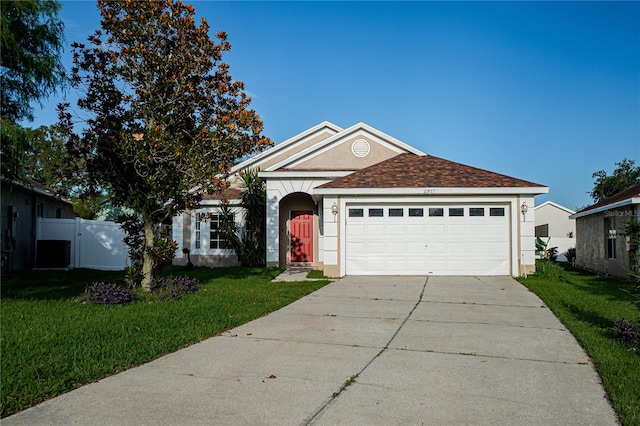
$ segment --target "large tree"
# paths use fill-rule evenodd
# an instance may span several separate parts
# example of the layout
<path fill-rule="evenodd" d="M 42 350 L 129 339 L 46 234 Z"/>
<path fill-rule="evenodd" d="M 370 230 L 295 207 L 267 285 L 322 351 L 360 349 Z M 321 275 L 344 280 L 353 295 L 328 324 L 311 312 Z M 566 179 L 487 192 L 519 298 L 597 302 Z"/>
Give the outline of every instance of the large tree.
<path fill-rule="evenodd" d="M 222 54 L 231 48 L 225 32 L 217 32 L 217 43 L 209 38 L 209 24 L 203 18 L 197 25 L 193 6 L 174 0 L 136 2 L 129 0 L 98 0 L 101 17 L 101 28 L 88 38 L 89 45 L 73 43 L 74 66 L 71 75 L 71 86 L 83 93 L 76 106 L 84 112 L 80 134 L 74 134 L 74 123 L 80 115 L 73 114 L 68 103 L 60 106 L 61 124 L 71 136 L 68 148 L 72 154 L 84 160 L 91 181 L 107 190 L 116 204 L 134 209 L 140 216 L 144 225 L 143 289 L 150 286 L 154 270 L 154 239 L 163 220 L 197 206 L 203 193 L 217 191 L 226 186 L 225 177 L 236 160 L 271 145 L 271 140 L 261 135 L 264 126 L 259 116 L 250 107 L 250 99 L 245 93 L 243 83 L 232 79 L 228 64 L 222 62 Z"/>
<path fill-rule="evenodd" d="M 60 56 L 64 40 L 64 25 L 57 15 L 61 7 L 60 2 L 47 0 L 1 0 L 0 5 L 0 44 L 1 60 L 0 64 L 1 88 L 0 110 L 2 150 L 2 174 L 14 177 L 22 177 L 24 171 L 22 167 L 23 153 L 28 150 L 31 135 L 18 122 L 33 119 L 33 102 L 41 101 L 54 92 L 64 81 L 64 70 L 62 66 Z"/>
<path fill-rule="evenodd" d="M 596 203 L 621 191 L 626 189 L 635 184 L 640 182 L 640 166 L 636 167 L 634 160 L 624 158 L 621 162 L 615 163 L 616 167 L 611 175 L 607 175 L 606 170 L 601 170 L 593 173 L 591 178 L 594 178 L 594 188 L 588 193 Z"/>

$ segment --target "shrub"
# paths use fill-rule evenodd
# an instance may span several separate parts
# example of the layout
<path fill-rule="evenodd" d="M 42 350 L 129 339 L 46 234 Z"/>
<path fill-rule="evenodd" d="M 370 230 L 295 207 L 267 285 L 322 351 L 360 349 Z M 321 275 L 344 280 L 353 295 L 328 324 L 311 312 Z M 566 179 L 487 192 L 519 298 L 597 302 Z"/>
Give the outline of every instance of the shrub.
<path fill-rule="evenodd" d="M 614 336 L 620 340 L 623 343 L 630 346 L 632 351 L 639 353 L 640 349 L 640 320 L 634 325 L 629 321 L 623 318 L 619 321 L 615 321 L 613 326 L 613 330 Z"/>
<path fill-rule="evenodd" d="M 126 273 L 126 281 L 129 285 L 134 286 L 139 285 L 143 278 L 143 260 L 145 248 L 145 242 L 143 222 L 137 215 L 120 215 L 117 221 L 125 232 L 124 242 L 128 246 L 128 250 L 131 261 L 131 265 L 125 269 Z M 153 259 L 153 265 L 154 269 L 170 263 L 174 256 L 177 249 L 177 243 L 173 240 L 169 238 L 168 228 L 158 227 L 154 231 L 154 242 L 153 247 L 148 250 Z"/>
<path fill-rule="evenodd" d="M 138 295 L 130 290 L 118 284 L 105 282 L 95 282 L 86 288 L 82 298 L 82 302 L 89 302 L 94 304 L 115 305 L 124 305 L 138 299 Z"/>
<path fill-rule="evenodd" d="M 536 269 L 535 276 L 546 279 L 551 280 L 557 280 L 565 282 L 569 282 L 569 277 L 567 273 L 560 264 L 553 262 L 550 260 L 542 260 L 536 262 Z"/>
<path fill-rule="evenodd" d="M 178 300 L 185 294 L 193 293 L 197 290 L 198 282 L 197 278 L 190 278 L 186 276 L 179 276 L 177 277 L 170 276 L 162 278 L 155 278 L 151 285 L 151 292 L 158 301 L 170 299 Z"/>
<path fill-rule="evenodd" d="M 576 257 L 576 248 L 574 247 L 567 249 L 566 257 L 568 262 L 570 263 L 574 262 L 573 261 Z"/>

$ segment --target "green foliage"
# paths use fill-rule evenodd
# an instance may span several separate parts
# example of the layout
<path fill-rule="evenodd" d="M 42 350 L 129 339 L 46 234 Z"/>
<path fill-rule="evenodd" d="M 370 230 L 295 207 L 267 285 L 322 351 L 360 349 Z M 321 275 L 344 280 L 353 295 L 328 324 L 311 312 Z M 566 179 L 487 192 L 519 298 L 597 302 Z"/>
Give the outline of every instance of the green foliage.
<path fill-rule="evenodd" d="M 242 184 L 241 206 L 245 211 L 244 217 L 245 227 L 240 231 L 232 219 L 229 203 L 223 202 L 219 208 L 222 219 L 220 232 L 233 248 L 242 266 L 256 267 L 265 265 L 266 257 L 266 243 L 265 239 L 266 221 L 266 189 L 265 184 L 259 176 L 259 169 L 248 169 L 240 172 Z"/>
<path fill-rule="evenodd" d="M 226 176 L 237 160 L 272 145 L 271 140 L 261 135 L 263 124 L 258 114 L 250 108 L 251 99 L 246 94 L 243 83 L 232 79 L 228 66 L 221 58 L 231 47 L 224 32 L 216 33 L 218 44 L 209 38 L 210 28 L 205 19 L 196 24 L 194 7 L 176 0 L 135 2 L 98 0 L 102 29 L 88 37 L 88 45 L 72 42 L 74 66 L 71 71 L 71 86 L 81 93 L 77 106 L 82 114 L 73 114 L 69 104 L 59 106 L 60 123 L 69 136 L 69 153 L 86 161 L 89 182 L 106 190 L 115 205 L 130 208 L 140 215 L 144 223 L 143 245 L 149 250 L 153 250 L 153 242 L 149 236 L 158 225 L 168 218 L 197 207 L 204 193 L 216 193 L 226 185 Z M 143 255 L 143 286 L 149 288 L 153 275 L 153 260 Z M 76 133 L 74 120 L 77 115 L 89 117 L 83 124 L 81 132 Z"/>
<path fill-rule="evenodd" d="M 20 120 L 33 120 L 33 109 L 31 102 L 45 99 L 64 82 L 64 70 L 61 64 L 60 56 L 63 45 L 64 26 L 57 16 L 61 6 L 58 1 L 42 0 L 1 0 L 0 5 L 0 77 L 1 81 L 0 124 L 0 168 L 3 176 L 18 179 L 28 177 L 24 169 L 24 153 L 30 150 L 34 132 L 19 125 Z"/>
<path fill-rule="evenodd" d="M 1 54 L 0 75 L 2 79 L 0 113 L 5 126 L 4 120 L 15 123 L 24 119 L 33 120 L 33 109 L 30 103 L 45 98 L 64 82 L 64 72 L 60 57 L 64 41 L 64 26 L 58 15 L 62 3 L 49 0 L 1 0 L 0 5 L 0 50 Z M 3 153 L 5 149 L 3 137 Z"/>
<path fill-rule="evenodd" d="M 147 362 L 272 312 L 327 284 L 327 281 L 285 282 L 270 282 L 283 270 L 278 268 L 194 268 L 189 270 L 174 266 L 167 268 L 166 275 L 186 275 L 199 281 L 198 290 L 177 300 L 156 301 L 153 294 L 142 293 L 141 301 L 122 306 L 79 304 L 75 298 L 82 294 L 88 282 L 99 281 L 123 284 L 125 273 L 76 269 L 68 272 L 34 271 L 3 277 L 0 299 L 2 313 L 0 317 L 2 332 L 0 341 L 2 356 L 0 360 L 2 417 L 83 385 Z"/>
<path fill-rule="evenodd" d="M 594 188 L 588 193 L 596 203 L 602 200 L 628 188 L 640 182 L 640 166 L 636 167 L 634 160 L 624 158 L 621 162 L 615 163 L 616 167 L 611 175 L 607 175 L 606 170 L 601 170 L 593 173 L 591 178 L 594 178 Z"/>
<path fill-rule="evenodd" d="M 582 346 L 592 360 L 601 378 L 607 394 L 623 425 L 640 425 L 640 381 L 638 375 L 640 371 L 640 356 L 632 351 L 612 333 L 612 325 L 621 318 L 626 318 L 633 324 L 640 320 L 640 313 L 631 293 L 635 284 L 629 282 L 595 275 L 566 266 L 569 283 L 534 274 L 526 278 L 518 278 L 527 288 L 537 294 L 570 331 Z"/>
<path fill-rule="evenodd" d="M 536 237 L 536 252 L 540 253 L 543 259 L 548 260 L 555 261 L 557 257 L 558 249 L 557 247 L 548 247 L 548 246 L 551 239 L 550 236 L 546 242 L 539 237 Z"/>
<path fill-rule="evenodd" d="M 572 263 L 575 258 L 576 260 L 576 249 L 577 248 L 573 247 L 567 250 L 566 258 L 569 263 Z"/>
<path fill-rule="evenodd" d="M 569 277 L 565 270 L 562 266 L 557 263 L 552 261 L 549 259 L 542 260 L 536 261 L 536 271 L 534 275 L 537 277 L 555 281 L 565 282 L 569 282 Z"/>
<path fill-rule="evenodd" d="M 142 284 L 143 274 L 144 252 L 146 251 L 151 257 L 154 268 L 170 263 L 175 256 L 177 248 L 177 243 L 173 240 L 169 238 L 167 229 L 157 225 L 154 230 L 154 239 L 152 247 L 147 247 L 143 244 L 145 239 L 142 220 L 137 215 L 122 215 L 117 219 L 125 233 L 124 243 L 128 246 L 128 251 L 131 261 L 131 265 L 126 268 L 127 282 L 130 286 L 136 286 Z"/>
<path fill-rule="evenodd" d="M 104 196 L 87 196 L 83 195 L 79 197 L 75 197 L 72 199 L 73 209 L 76 215 L 83 219 L 94 220 L 100 211 Z"/>
<path fill-rule="evenodd" d="M 256 168 L 252 168 L 241 171 L 240 175 L 242 179 L 242 194 L 241 196 L 242 206 L 245 210 L 245 223 L 246 231 L 253 234 L 256 240 L 260 240 L 264 238 L 264 234 L 266 227 L 266 187 L 265 183 L 259 176 L 260 169 Z"/>

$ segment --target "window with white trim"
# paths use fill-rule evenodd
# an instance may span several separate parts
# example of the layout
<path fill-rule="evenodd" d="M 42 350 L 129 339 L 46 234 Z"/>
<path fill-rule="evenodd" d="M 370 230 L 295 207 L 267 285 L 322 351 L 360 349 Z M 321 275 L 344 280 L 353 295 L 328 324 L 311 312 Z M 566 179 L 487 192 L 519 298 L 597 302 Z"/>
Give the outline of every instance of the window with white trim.
<path fill-rule="evenodd" d="M 220 232 L 221 225 L 224 218 L 220 213 L 212 213 L 200 212 L 195 214 L 192 233 L 193 239 L 193 248 L 196 252 L 204 254 L 213 251 L 232 249 L 228 240 L 223 237 Z M 228 220 L 235 221 L 235 214 L 230 214 Z"/>
<path fill-rule="evenodd" d="M 222 249 L 231 249 L 231 247 L 228 240 L 221 235 L 220 230 L 222 223 L 224 219 L 224 216 L 219 214 L 211 214 L 209 220 L 210 234 L 209 243 L 210 245 L 209 250 Z M 234 215 L 232 214 L 227 217 L 227 220 L 232 221 L 234 220 Z"/>

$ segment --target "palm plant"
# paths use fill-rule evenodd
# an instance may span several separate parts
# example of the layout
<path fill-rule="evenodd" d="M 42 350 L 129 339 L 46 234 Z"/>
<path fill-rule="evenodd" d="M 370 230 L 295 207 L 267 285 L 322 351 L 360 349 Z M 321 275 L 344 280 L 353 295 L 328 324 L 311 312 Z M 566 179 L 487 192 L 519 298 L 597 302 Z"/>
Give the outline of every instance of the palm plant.
<path fill-rule="evenodd" d="M 242 184 L 241 206 L 245 209 L 244 219 L 245 227 L 240 230 L 234 220 L 228 203 L 224 202 L 220 205 L 221 222 L 219 231 L 236 253 L 242 266 L 264 266 L 266 250 L 265 232 L 266 224 L 266 197 L 265 184 L 259 176 L 259 169 L 248 169 L 241 172 Z"/>

